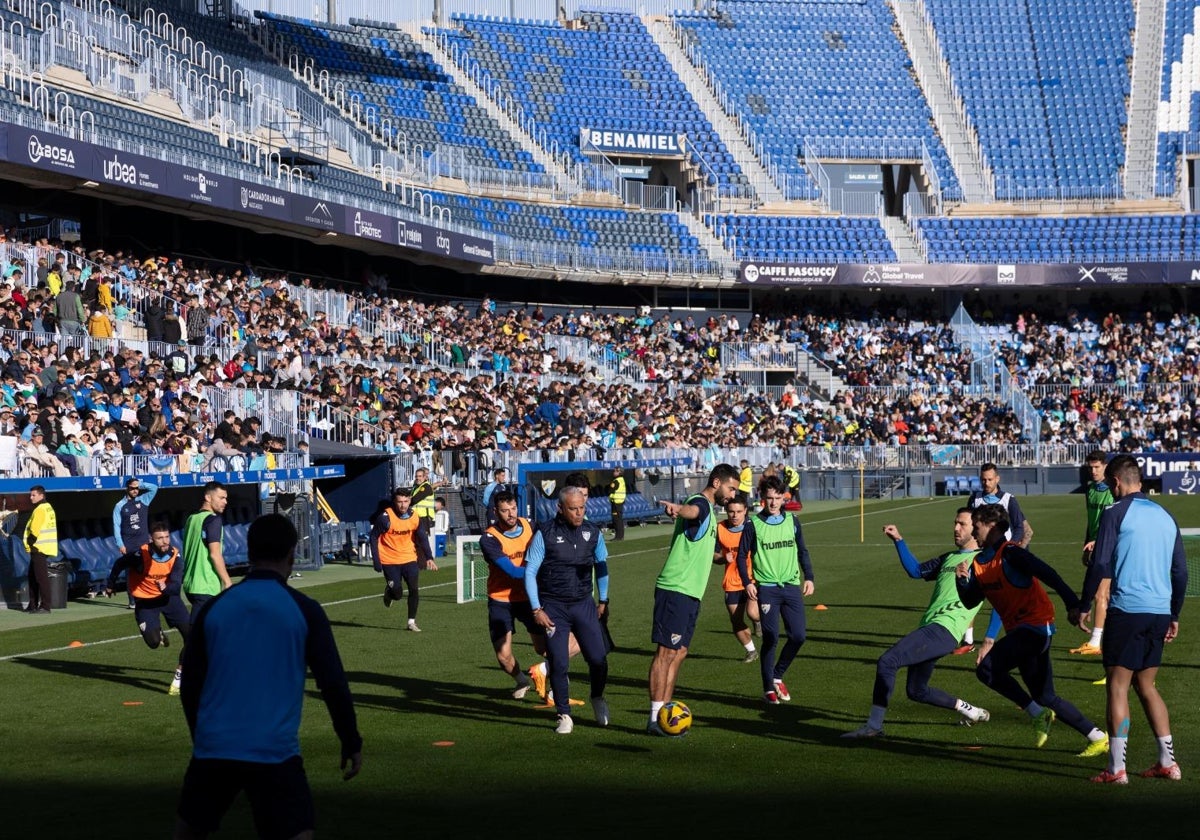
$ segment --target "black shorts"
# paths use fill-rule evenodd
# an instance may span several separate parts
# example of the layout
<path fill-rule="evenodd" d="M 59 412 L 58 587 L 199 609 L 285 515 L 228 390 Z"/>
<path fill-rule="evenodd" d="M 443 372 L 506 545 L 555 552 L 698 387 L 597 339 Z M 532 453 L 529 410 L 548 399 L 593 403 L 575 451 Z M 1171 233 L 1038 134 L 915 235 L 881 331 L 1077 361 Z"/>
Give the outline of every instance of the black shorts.
<path fill-rule="evenodd" d="M 690 646 L 700 607 L 700 600 L 675 591 L 655 588 L 652 640 L 655 644 L 674 650 Z"/>
<path fill-rule="evenodd" d="M 1172 620 L 1169 615 L 1126 613 L 1116 610 L 1109 610 L 1102 639 L 1102 662 L 1107 667 L 1118 666 L 1135 672 L 1157 667 L 1161 664 L 1165 634 Z"/>
<path fill-rule="evenodd" d="M 488 599 L 488 622 L 490 638 L 495 643 L 502 641 L 507 635 L 515 631 L 515 623 L 518 619 L 531 635 L 545 635 L 545 629 L 534 621 L 531 604 L 527 601 L 517 602 L 506 602 Z"/>
<path fill-rule="evenodd" d="M 301 757 L 294 756 L 280 763 L 274 764 L 218 759 L 192 758 L 186 772 L 178 809 L 178 818 L 194 829 L 207 833 L 215 832 L 238 793 L 244 789 L 253 813 L 257 835 L 268 840 L 285 840 L 315 827 L 315 812 Z"/>
<path fill-rule="evenodd" d="M 742 590 L 728 591 L 724 592 L 724 598 L 726 606 L 735 607 L 745 604 L 748 600 L 746 592 L 743 588 Z"/>

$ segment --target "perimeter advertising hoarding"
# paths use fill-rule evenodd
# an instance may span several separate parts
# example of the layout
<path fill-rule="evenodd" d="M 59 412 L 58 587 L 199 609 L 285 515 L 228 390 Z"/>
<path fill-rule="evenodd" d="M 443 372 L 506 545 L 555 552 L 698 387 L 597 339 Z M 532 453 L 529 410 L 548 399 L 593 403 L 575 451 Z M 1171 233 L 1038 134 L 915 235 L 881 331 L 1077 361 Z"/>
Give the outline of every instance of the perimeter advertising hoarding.
<path fill-rule="evenodd" d="M 0 123 L 0 156 L 13 163 L 93 181 L 166 196 L 193 203 L 291 222 L 333 233 L 344 234 L 481 264 L 494 264 L 494 241 L 412 222 L 404 222 L 387 215 L 253 183 L 191 167 L 183 167 L 159 159 L 116 150 L 15 125 Z M 402 233 L 405 225 L 419 235 L 406 237 Z"/>
<path fill-rule="evenodd" d="M 491 264 L 495 261 L 494 245 L 492 241 L 464 234 L 442 230 L 433 226 L 405 220 L 396 220 L 396 240 L 401 246 L 469 261 Z"/>
<path fill-rule="evenodd" d="M 977 287 L 1066 285 L 1073 286 L 1101 286 L 1200 283 L 1200 262 L 1165 262 L 1037 265 L 1027 264 L 989 265 L 940 264 L 812 264 L 760 262 L 743 262 L 737 279 L 743 284 L 766 286 L 805 286 L 838 285 L 931 287 L 967 286 Z"/>

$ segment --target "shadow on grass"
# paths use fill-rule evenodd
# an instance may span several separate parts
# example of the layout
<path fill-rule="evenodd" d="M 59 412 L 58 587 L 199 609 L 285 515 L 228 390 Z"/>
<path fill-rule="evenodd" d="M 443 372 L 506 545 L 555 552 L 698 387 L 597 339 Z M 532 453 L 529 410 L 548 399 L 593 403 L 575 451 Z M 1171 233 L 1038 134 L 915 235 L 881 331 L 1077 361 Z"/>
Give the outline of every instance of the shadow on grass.
<path fill-rule="evenodd" d="M 162 669 L 133 668 L 75 660 L 48 659 L 43 657 L 13 659 L 13 663 L 56 674 L 98 680 L 145 690 L 160 692 L 164 690 L 177 661 L 176 656 L 171 656 L 169 648 Z M 144 677 L 138 676 L 142 673 L 148 675 Z"/>
<path fill-rule="evenodd" d="M 553 720 L 553 709 L 540 706 L 536 695 L 531 693 L 522 701 L 514 701 L 510 695 L 511 687 L 484 688 L 459 682 L 446 682 L 373 672 L 353 671 L 347 674 L 357 707 L 487 722 L 501 720 L 510 725 L 534 727 L 549 726 Z M 309 698 L 320 700 L 319 691 L 308 691 Z M 386 691 L 371 691 L 369 685 Z"/>

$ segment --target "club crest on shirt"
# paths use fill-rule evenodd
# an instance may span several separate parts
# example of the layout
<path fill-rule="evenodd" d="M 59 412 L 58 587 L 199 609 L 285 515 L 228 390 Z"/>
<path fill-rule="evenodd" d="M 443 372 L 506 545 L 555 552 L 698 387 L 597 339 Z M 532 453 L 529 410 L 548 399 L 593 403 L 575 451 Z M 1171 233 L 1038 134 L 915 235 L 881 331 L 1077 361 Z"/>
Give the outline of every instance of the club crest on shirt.
<path fill-rule="evenodd" d="M 590 533 L 586 532 L 584 532 L 582 536 L 583 540 L 586 542 L 590 541 Z"/>

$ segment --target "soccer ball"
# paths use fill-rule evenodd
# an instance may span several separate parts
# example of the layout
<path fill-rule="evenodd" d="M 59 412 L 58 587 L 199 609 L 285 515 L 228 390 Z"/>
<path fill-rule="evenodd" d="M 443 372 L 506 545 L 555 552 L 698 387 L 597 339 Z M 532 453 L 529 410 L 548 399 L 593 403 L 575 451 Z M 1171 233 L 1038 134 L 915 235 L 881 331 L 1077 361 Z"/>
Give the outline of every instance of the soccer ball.
<path fill-rule="evenodd" d="M 658 713 L 658 723 L 663 732 L 671 736 L 681 736 L 687 733 L 693 722 L 692 712 L 683 702 L 671 701 L 662 706 Z"/>

